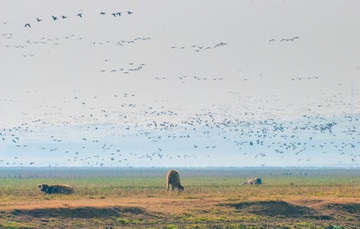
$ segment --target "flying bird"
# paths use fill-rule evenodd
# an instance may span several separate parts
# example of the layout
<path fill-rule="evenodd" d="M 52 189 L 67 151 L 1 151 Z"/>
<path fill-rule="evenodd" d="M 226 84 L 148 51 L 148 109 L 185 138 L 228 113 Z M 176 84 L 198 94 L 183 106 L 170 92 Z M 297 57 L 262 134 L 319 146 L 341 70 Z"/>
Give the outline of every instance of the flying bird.
<path fill-rule="evenodd" d="M 27 27 L 31 28 L 30 24 L 25 24 L 25 27 Z"/>
<path fill-rule="evenodd" d="M 53 20 L 57 20 L 58 18 L 56 16 L 52 16 Z"/>
<path fill-rule="evenodd" d="M 133 14 L 133 12 L 129 11 L 127 11 L 128 15 Z"/>
<path fill-rule="evenodd" d="M 42 21 L 42 19 L 36 18 L 37 19 L 37 23 L 38 22 Z"/>
<path fill-rule="evenodd" d="M 103 12 L 100 12 L 100 15 L 105 15 L 107 13 Z"/>
<path fill-rule="evenodd" d="M 82 14 L 80 13 L 76 15 L 79 16 L 81 18 L 82 18 Z"/>

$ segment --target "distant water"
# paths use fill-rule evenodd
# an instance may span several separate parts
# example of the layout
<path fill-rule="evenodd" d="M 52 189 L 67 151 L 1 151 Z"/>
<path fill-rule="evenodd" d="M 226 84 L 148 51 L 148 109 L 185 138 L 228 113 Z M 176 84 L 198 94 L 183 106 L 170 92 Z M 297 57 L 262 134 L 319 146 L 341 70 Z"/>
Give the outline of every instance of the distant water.
<path fill-rule="evenodd" d="M 22 179 L 41 178 L 65 178 L 69 179 L 78 178 L 133 178 L 160 177 L 165 178 L 169 168 L 111 168 L 107 167 L 103 168 L 93 167 L 95 168 L 83 167 L 61 167 L 51 168 L 43 167 L 39 168 L 19 167 L 4 167 L 0 169 L 0 178 L 18 178 Z M 315 176 L 328 177 L 358 177 L 360 168 L 352 169 L 327 168 L 295 167 L 246 167 L 242 168 L 226 167 L 209 167 L 201 168 L 197 167 L 191 168 L 186 168 L 176 167 L 180 172 L 182 177 L 243 177 L 244 179 L 251 177 L 262 177 L 262 178 L 274 176 L 289 176 L 294 177 L 298 176 L 307 177 Z"/>
<path fill-rule="evenodd" d="M 348 115 L 328 117 L 304 117 L 300 119 L 289 121 L 278 121 L 271 119 L 259 121 L 244 121 L 233 119 L 214 120 L 210 114 L 199 117 L 195 115 L 182 122 L 144 123 L 130 122 L 125 125 L 106 123 L 83 125 L 39 125 L 35 126 L 25 125 L 0 130 L 0 166 L 10 167 L 25 166 L 35 167 L 60 166 L 121 167 L 166 167 L 170 166 L 183 167 L 232 166 L 340 166 L 360 166 L 360 153 L 359 149 L 360 141 L 360 115 Z"/>

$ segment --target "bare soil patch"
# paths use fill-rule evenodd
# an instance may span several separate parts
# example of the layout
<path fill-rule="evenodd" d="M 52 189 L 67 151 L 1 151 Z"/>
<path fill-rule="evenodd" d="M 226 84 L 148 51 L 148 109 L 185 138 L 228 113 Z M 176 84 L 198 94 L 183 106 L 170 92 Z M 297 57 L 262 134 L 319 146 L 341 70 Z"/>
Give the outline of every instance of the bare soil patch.
<path fill-rule="evenodd" d="M 121 217 L 125 216 L 129 214 L 133 214 L 137 215 L 146 213 L 145 209 L 137 207 L 123 207 L 119 206 L 117 207 L 108 207 L 104 208 L 96 207 L 89 207 L 65 208 L 61 207 L 57 208 L 45 208 L 25 209 L 21 210 L 17 209 L 12 211 L 11 214 L 18 216 L 25 215 L 38 218 L 60 217 L 61 218 L 101 218 L 113 216 L 116 217 Z"/>
<path fill-rule="evenodd" d="M 273 216 L 278 216 L 280 215 L 288 217 L 300 217 L 316 215 L 318 212 L 314 209 L 289 203 L 282 201 L 256 201 L 252 202 L 244 202 L 225 204 L 235 208 L 239 210 L 256 214 L 260 215 Z"/>
<path fill-rule="evenodd" d="M 360 204 L 358 203 L 328 203 L 330 204 L 325 204 L 323 205 L 323 209 L 327 209 L 332 210 L 339 212 L 344 213 L 356 214 L 360 216 Z"/>

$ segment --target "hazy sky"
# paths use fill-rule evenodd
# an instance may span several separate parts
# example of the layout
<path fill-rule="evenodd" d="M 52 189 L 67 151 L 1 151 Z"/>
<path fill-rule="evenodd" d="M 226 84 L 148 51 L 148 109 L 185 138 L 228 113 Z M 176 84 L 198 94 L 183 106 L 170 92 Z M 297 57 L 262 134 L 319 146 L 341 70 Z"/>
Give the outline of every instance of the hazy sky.
<path fill-rule="evenodd" d="M 9 129 L 23 124 L 34 129 L 33 134 L 20 133 L 30 146 L 34 140 L 46 145 L 47 139 L 55 130 L 46 128 L 60 127 L 63 136 L 75 134 L 82 140 L 80 126 L 111 124 L 116 128 L 136 127 L 137 132 L 125 141 L 123 148 L 130 147 L 133 136 L 136 145 L 145 130 L 144 126 L 162 136 L 170 134 L 149 124 L 168 122 L 174 125 L 186 126 L 185 120 L 200 118 L 197 128 L 205 128 L 229 121 L 260 121 L 268 119 L 283 121 L 293 129 L 292 120 L 301 120 L 305 115 L 313 117 L 318 116 L 329 118 L 328 124 L 346 114 L 359 114 L 360 110 L 360 15 L 360 1 L 307 1 L 300 0 L 274 1 L 203 0 L 195 1 L 136 0 L 126 1 L 18 1 L 2 0 L 0 6 L 0 128 Z M 225 143 L 220 143 L 229 154 L 227 159 L 218 164 L 209 157 L 208 151 L 193 152 L 198 141 L 210 146 L 212 141 L 218 141 L 228 129 L 210 131 L 211 139 L 201 135 L 191 140 L 191 154 L 203 154 L 209 159 L 200 165 L 233 165 L 235 150 Z M 8 152 L 21 152 L 16 148 L 10 138 L 0 143 L 0 154 L 8 156 Z M 159 143 L 152 143 L 136 150 L 145 152 L 152 147 L 161 148 Z M 276 164 L 279 159 L 273 158 L 253 164 Z M 134 158 L 132 165 L 158 166 L 161 162 L 140 164 Z M 19 154 L 18 158 L 35 153 L 35 147 L 27 153 Z M 110 136 L 119 132 L 109 129 L 103 135 Z M 355 125 L 345 118 L 343 128 Z M 292 159 L 284 160 L 280 164 L 296 164 Z M 43 163 L 57 164 L 58 160 L 54 158 Z M 37 131 L 44 132 L 43 137 L 32 136 Z M 198 135 L 196 131 L 187 129 L 182 131 Z M 91 130 L 87 135 L 100 137 Z M 231 127 L 238 128 L 244 126 L 231 123 Z M 179 153 L 170 147 L 168 153 Z M 321 156 L 313 156 L 319 160 L 315 164 L 321 163 Z M 164 142 L 164 148 L 174 143 Z M 329 141 L 325 136 L 321 141 Z M 184 143 L 177 142 L 176 147 Z"/>

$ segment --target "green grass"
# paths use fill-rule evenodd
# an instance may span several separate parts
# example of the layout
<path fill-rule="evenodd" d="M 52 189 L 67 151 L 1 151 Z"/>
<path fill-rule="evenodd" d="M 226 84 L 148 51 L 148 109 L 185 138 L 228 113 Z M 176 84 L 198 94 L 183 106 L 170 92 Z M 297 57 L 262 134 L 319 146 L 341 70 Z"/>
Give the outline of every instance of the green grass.
<path fill-rule="evenodd" d="M 141 222 L 131 219 L 129 219 L 117 218 L 116 221 L 124 225 L 130 225 L 134 224 L 135 225 L 140 223 Z"/>
<path fill-rule="evenodd" d="M 360 184 L 360 177 L 326 177 L 310 176 L 306 177 L 294 176 L 271 176 L 263 178 L 264 185 L 258 186 L 239 186 L 239 184 L 248 178 L 242 177 L 186 177 L 182 179 L 182 183 L 186 190 L 177 198 L 191 199 L 217 197 L 237 198 L 300 195 L 321 196 L 334 195 L 340 197 L 360 197 L 359 190 L 359 186 L 353 184 Z M 128 197 L 137 196 L 150 197 L 163 196 L 167 194 L 165 187 L 166 186 L 165 179 L 160 177 L 150 178 L 132 177 L 134 178 L 77 178 L 73 179 L 55 178 L 38 178 L 30 179 L 8 178 L 0 179 L 0 201 L 24 200 L 37 199 L 51 199 L 55 198 L 68 199 L 74 199 L 82 197 L 95 198 Z M 56 184 L 65 184 L 73 186 L 75 190 L 74 195 L 47 195 L 41 192 L 36 186 L 41 183 Z"/>
<path fill-rule="evenodd" d="M 24 228 L 36 228 L 36 225 L 29 223 L 20 223 L 12 221 L 3 221 L 5 222 L 0 222 L 0 228 L 7 228 L 11 229 Z"/>

